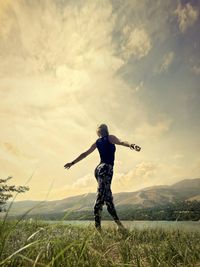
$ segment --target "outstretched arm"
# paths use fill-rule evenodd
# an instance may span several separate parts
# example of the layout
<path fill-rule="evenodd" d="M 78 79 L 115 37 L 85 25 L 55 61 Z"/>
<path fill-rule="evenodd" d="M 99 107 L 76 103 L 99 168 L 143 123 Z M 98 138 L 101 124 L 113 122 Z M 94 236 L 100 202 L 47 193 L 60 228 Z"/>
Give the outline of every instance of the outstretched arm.
<path fill-rule="evenodd" d="M 137 146 L 139 145 L 129 143 L 128 141 L 123 141 L 119 139 L 119 138 L 114 135 L 111 135 L 109 136 L 112 143 L 115 144 L 125 146 L 130 148 L 131 149 L 135 149 L 136 151 L 140 151 L 141 149 L 141 147 Z"/>
<path fill-rule="evenodd" d="M 64 166 L 64 168 L 68 169 L 73 165 L 86 157 L 96 149 L 96 142 L 92 144 L 90 148 L 86 151 L 80 154 L 76 159 L 69 163 L 66 163 Z"/>

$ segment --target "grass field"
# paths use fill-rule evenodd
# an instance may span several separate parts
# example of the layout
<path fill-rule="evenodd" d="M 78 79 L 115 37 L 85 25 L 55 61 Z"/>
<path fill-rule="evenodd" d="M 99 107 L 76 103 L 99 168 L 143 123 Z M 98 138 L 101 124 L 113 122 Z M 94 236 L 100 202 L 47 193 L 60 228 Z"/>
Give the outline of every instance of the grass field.
<path fill-rule="evenodd" d="M 10 221 L 0 222 L 0 266 L 18 267 L 23 266 L 50 266 L 57 266 L 62 267 L 72 266 L 76 267 L 81 266 L 103 266 L 107 267 L 112 266 L 171 266 L 200 266 L 200 232 L 186 232 L 179 230 L 164 230 L 161 228 L 149 229 L 147 228 L 142 230 L 134 229 L 125 234 L 119 233 L 115 227 L 104 227 L 101 235 L 91 226 L 79 226 L 56 224 L 46 224 L 39 221 Z"/>

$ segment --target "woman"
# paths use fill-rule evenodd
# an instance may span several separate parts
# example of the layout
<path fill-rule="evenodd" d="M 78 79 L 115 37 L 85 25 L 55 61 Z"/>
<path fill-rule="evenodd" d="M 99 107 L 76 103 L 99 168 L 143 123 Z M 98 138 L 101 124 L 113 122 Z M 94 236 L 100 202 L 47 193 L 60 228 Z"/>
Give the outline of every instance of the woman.
<path fill-rule="evenodd" d="M 106 124 L 100 124 L 97 128 L 96 132 L 99 137 L 91 146 L 88 150 L 81 154 L 73 161 L 64 165 L 65 168 L 68 169 L 73 165 L 87 156 L 91 153 L 97 148 L 100 155 L 100 163 L 95 167 L 94 174 L 98 183 L 97 196 L 94 208 L 95 226 L 97 230 L 101 230 L 101 215 L 104 203 L 106 204 L 108 211 L 118 226 L 118 229 L 124 229 L 124 227 L 120 221 L 118 216 L 113 202 L 113 198 L 111 188 L 110 188 L 113 175 L 113 170 L 115 157 L 115 153 L 116 149 L 115 144 L 125 146 L 131 149 L 135 149 L 136 151 L 140 151 L 141 147 L 134 145 L 136 144 L 131 144 L 125 141 L 122 141 L 115 136 L 109 134 L 108 128 Z"/>

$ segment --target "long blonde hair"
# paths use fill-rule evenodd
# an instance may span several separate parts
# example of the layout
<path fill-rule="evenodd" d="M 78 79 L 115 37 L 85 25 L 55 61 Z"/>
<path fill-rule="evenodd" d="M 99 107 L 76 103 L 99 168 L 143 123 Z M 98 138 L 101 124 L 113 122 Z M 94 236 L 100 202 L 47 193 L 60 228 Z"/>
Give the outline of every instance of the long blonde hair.
<path fill-rule="evenodd" d="M 96 131 L 98 135 L 102 136 L 109 135 L 108 126 L 105 124 L 100 124 L 98 125 L 97 126 L 97 130 Z"/>

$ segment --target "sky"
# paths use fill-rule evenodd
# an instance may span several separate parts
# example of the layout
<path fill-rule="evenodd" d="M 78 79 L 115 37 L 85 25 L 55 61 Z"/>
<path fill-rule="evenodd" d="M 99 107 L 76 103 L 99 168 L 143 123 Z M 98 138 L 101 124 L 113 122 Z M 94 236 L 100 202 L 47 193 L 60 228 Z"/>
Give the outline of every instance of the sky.
<path fill-rule="evenodd" d="M 112 193 L 136 191 L 144 187 L 159 185 L 169 185 L 184 179 L 200 178 L 200 156 L 199 152 L 200 142 L 200 122 L 200 0 L 187 1 L 169 0 L 164 1 L 136 0 L 94 0 L 33 0 L 0 0 L 0 169 L 0 178 L 13 177 L 12 183 L 18 185 L 28 185 L 31 190 L 18 196 L 17 200 L 48 200 L 61 199 L 71 196 L 96 192 L 97 185 L 94 175 L 94 169 L 100 161 L 98 149 L 66 171 L 63 166 L 87 150 L 97 139 L 96 128 L 99 123 L 107 123 L 110 134 L 116 135 L 119 139 L 140 145 L 142 149 L 139 153 L 127 147 L 116 145 L 115 163 L 112 184 Z"/>

